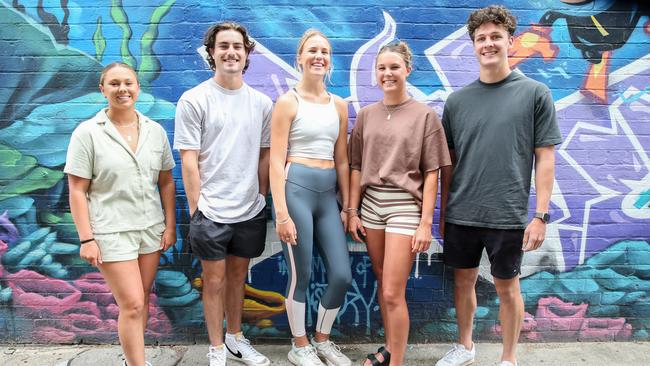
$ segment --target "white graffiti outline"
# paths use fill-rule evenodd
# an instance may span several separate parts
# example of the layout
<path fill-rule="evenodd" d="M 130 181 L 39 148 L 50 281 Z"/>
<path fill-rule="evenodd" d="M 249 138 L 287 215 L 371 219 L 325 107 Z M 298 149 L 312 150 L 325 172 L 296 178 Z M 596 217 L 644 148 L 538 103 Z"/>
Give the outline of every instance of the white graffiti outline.
<path fill-rule="evenodd" d="M 610 115 L 610 127 L 604 127 L 585 121 L 580 121 L 576 123 L 558 150 L 558 154 L 568 161 L 575 170 L 601 195 L 586 201 L 582 224 L 579 228 L 574 225 L 563 225 L 561 221 L 557 222 L 559 228 L 567 230 L 577 231 L 581 232 L 579 260 L 578 264 L 584 263 L 586 251 L 588 227 L 591 207 L 600 202 L 622 195 L 622 192 L 618 192 L 598 184 L 595 180 L 571 155 L 567 148 L 575 137 L 580 135 L 580 130 L 599 132 L 610 135 L 617 134 L 622 131 L 633 145 L 645 164 L 647 169 L 650 170 L 650 162 L 644 149 L 618 108 L 623 104 L 623 100 L 621 96 L 608 107 Z M 649 54 L 611 73 L 608 86 L 613 86 L 650 68 L 650 54 Z M 556 108 L 558 112 L 576 103 L 587 100 L 580 90 L 556 102 Z M 648 175 L 643 181 L 649 180 Z"/>

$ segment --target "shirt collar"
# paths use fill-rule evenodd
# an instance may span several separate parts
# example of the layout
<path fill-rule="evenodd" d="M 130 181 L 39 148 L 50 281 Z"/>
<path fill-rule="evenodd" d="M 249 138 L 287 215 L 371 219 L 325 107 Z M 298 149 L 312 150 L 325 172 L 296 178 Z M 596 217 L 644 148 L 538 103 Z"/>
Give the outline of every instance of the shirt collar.
<path fill-rule="evenodd" d="M 96 114 L 95 118 L 95 122 L 98 124 L 103 124 L 110 123 L 110 119 L 107 115 L 108 108 L 103 108 Z M 137 113 L 140 124 L 140 128 L 142 128 L 146 125 L 148 125 L 150 121 L 149 118 L 137 110 L 134 111 Z"/>

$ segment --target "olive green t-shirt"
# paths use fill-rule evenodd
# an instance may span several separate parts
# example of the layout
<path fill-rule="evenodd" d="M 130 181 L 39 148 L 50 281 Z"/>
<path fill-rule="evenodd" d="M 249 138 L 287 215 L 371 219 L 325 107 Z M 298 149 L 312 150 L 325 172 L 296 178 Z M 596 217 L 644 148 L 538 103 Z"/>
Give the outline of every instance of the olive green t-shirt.
<path fill-rule="evenodd" d="M 446 210 L 445 221 L 453 224 L 502 229 L 524 229 L 528 220 L 528 205 L 535 148 L 559 144 L 562 140 L 556 119 L 555 109 L 550 90 L 544 85 L 517 72 L 511 72 L 504 80 L 489 85 L 478 80 L 451 94 L 444 107 L 443 124 L 449 148 L 455 152 L 456 157 Z"/>

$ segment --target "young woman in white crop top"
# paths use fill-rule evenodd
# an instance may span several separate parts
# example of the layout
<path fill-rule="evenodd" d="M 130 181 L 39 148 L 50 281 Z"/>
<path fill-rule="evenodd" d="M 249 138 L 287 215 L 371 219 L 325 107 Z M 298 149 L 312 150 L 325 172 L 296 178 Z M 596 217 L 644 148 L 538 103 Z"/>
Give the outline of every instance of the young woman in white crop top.
<path fill-rule="evenodd" d="M 350 261 L 344 229 L 347 225 L 347 215 L 338 208 L 335 189 L 338 181 L 344 207 L 348 205 L 349 177 L 349 168 L 347 152 L 348 105 L 341 98 L 327 92 L 325 82 L 331 70 L 331 46 L 326 36 L 319 31 L 310 29 L 304 33 L 299 43 L 296 61 L 298 70 L 303 74 L 295 88 L 278 98 L 273 113 L 271 125 L 271 147 L 270 180 L 276 218 L 276 230 L 282 244 L 289 271 L 286 298 L 286 308 L 292 334 L 294 338 L 289 360 L 295 365 L 324 366 L 319 356 L 327 360 L 328 365 L 351 365 L 351 361 L 328 339 L 332 326 L 351 281 Z M 306 335 L 305 326 L 306 293 L 311 275 L 311 262 L 314 245 L 317 246 L 326 266 L 328 285 L 320 300 L 314 338 L 310 342 Z"/>

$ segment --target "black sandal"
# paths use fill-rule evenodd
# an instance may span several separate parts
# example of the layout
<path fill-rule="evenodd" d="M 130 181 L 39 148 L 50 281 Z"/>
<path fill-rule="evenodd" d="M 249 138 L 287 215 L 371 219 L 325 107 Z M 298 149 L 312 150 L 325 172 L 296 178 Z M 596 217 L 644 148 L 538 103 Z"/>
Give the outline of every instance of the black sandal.
<path fill-rule="evenodd" d="M 380 362 L 377 358 L 376 359 L 375 353 L 368 354 L 366 358 L 372 363 L 372 366 L 385 366 L 389 365 L 390 361 L 391 354 L 390 353 L 384 346 L 380 346 L 382 347 L 378 348 L 376 353 L 378 353 L 382 355 L 384 360 Z"/>

